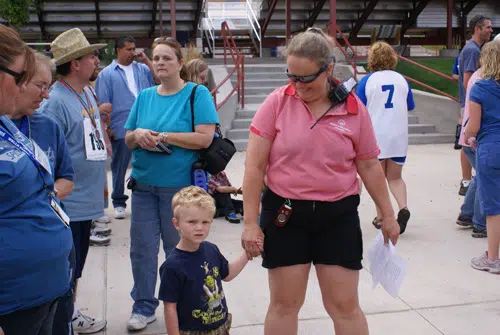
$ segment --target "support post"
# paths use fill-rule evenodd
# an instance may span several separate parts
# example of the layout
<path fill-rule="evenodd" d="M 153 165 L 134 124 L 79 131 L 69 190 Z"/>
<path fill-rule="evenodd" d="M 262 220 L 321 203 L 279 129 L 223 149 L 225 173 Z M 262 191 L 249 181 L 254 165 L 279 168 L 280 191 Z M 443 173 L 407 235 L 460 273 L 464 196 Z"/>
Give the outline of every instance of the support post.
<path fill-rule="evenodd" d="M 336 40 L 337 31 L 337 27 L 336 8 L 336 0 L 330 0 L 330 20 L 329 24 L 330 24 L 329 28 L 330 32 L 330 35 Z"/>
<path fill-rule="evenodd" d="M 175 0 L 170 0 L 170 8 L 171 26 L 171 38 L 172 36 L 175 40 L 176 38 L 176 15 L 175 4 Z"/>
<path fill-rule="evenodd" d="M 160 32 L 160 37 L 162 37 L 164 36 L 163 25 L 163 11 L 162 0 L 159 0 L 159 14 Z"/>
<path fill-rule="evenodd" d="M 286 0 L 286 42 L 288 42 L 291 36 L 291 0 Z"/>
<path fill-rule="evenodd" d="M 447 49 L 452 49 L 453 33 L 453 0 L 448 0 L 447 13 Z"/>

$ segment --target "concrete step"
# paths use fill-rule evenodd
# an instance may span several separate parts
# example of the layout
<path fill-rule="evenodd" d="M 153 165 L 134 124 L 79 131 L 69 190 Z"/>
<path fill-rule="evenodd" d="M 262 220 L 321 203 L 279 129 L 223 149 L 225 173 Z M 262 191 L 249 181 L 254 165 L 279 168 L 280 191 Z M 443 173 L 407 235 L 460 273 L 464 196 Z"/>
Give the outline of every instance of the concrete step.
<path fill-rule="evenodd" d="M 245 151 L 247 148 L 248 143 L 248 139 L 242 139 L 238 140 L 232 140 L 235 146 L 238 151 Z"/>
<path fill-rule="evenodd" d="M 282 64 L 282 65 L 275 64 L 269 65 L 246 65 L 245 63 L 245 74 L 254 73 L 263 73 L 276 72 L 280 72 L 284 74 L 286 69 L 286 65 Z"/>
<path fill-rule="evenodd" d="M 436 129 L 434 125 L 430 124 L 409 124 L 408 129 L 409 134 L 420 134 L 435 133 Z"/>
<path fill-rule="evenodd" d="M 455 135 L 453 134 L 427 133 L 429 134 L 410 134 L 409 137 L 409 144 L 434 144 L 449 143 L 453 143 L 455 140 Z"/>
<path fill-rule="evenodd" d="M 252 118 L 245 118 L 243 119 L 237 119 L 233 120 L 232 125 L 232 129 L 249 129 L 250 125 L 252 121 Z"/>
<path fill-rule="evenodd" d="M 270 79 L 268 73 L 267 77 L 258 78 L 254 78 L 250 79 L 245 76 L 245 87 L 265 86 L 268 87 L 272 86 L 277 88 L 288 84 L 288 80 L 286 78 L 282 78 Z M 231 82 L 233 86 L 237 83 L 237 78 L 235 77 L 236 78 L 231 78 Z"/>
<path fill-rule="evenodd" d="M 282 73 L 276 71 L 272 72 L 246 72 L 246 67 L 245 70 L 245 79 L 248 80 L 268 79 L 279 80 L 283 79 L 288 83 L 288 79 L 285 73 L 284 69 Z M 231 77 L 231 79 L 235 79 L 237 78 L 237 74 L 235 71 Z"/>
<path fill-rule="evenodd" d="M 231 140 L 234 142 L 234 140 L 243 140 L 248 139 L 249 134 L 249 130 L 248 128 L 246 128 L 241 129 L 232 129 L 227 132 L 226 136 Z"/>
<path fill-rule="evenodd" d="M 268 94 L 248 94 L 247 90 L 246 92 L 245 90 L 245 103 L 254 104 L 260 104 L 267 98 Z"/>
<path fill-rule="evenodd" d="M 412 114 L 408 115 L 408 123 L 411 124 L 418 124 L 419 122 L 418 116 L 414 115 L 410 115 Z"/>

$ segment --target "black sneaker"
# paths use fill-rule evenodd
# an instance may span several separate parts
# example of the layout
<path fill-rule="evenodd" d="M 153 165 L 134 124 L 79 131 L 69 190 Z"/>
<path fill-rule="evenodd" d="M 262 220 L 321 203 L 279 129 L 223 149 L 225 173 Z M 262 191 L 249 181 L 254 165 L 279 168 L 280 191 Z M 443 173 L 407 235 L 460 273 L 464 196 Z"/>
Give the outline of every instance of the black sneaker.
<path fill-rule="evenodd" d="M 468 228 L 472 227 L 472 219 L 473 218 L 462 215 L 458 215 L 460 216 L 457 218 L 456 224 L 460 226 Z"/>
<path fill-rule="evenodd" d="M 465 182 L 463 179 L 460 184 L 459 192 L 458 192 L 460 196 L 465 196 L 470 184 L 470 182 Z"/>
<path fill-rule="evenodd" d="M 487 238 L 487 230 L 485 229 L 478 229 L 474 227 L 473 228 L 471 235 L 472 237 L 477 238 Z"/>
<path fill-rule="evenodd" d="M 400 235 L 402 235 L 405 231 L 410 217 L 410 213 L 408 209 L 409 208 L 404 207 L 406 208 L 401 209 L 398 214 L 397 221 L 400 227 Z"/>

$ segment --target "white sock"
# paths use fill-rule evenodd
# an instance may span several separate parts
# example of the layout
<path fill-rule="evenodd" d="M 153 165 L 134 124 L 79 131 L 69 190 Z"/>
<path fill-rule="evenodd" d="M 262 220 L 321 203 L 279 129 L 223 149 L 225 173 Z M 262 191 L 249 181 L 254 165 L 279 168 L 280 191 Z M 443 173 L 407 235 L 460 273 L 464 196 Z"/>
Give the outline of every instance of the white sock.
<path fill-rule="evenodd" d="M 74 307 L 72 319 L 73 319 L 77 316 L 78 312 L 78 309 L 76 305 L 74 305 Z"/>
<path fill-rule="evenodd" d="M 462 184 L 464 187 L 468 187 L 470 184 L 471 180 L 462 180 Z"/>

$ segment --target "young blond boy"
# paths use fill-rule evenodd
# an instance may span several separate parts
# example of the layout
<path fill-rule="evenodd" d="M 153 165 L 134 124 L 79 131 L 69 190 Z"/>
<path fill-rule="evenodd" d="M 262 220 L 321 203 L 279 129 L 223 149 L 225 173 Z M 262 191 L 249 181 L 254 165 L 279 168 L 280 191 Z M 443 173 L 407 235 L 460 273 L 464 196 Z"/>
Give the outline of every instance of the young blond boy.
<path fill-rule="evenodd" d="M 216 245 L 206 241 L 216 208 L 212 197 L 200 187 L 192 186 L 183 189 L 174 196 L 172 201 L 173 223 L 180 235 L 180 241 L 160 268 L 161 285 L 158 298 L 164 302 L 164 313 L 168 335 L 227 335 L 231 326 L 231 315 L 228 311 L 224 292 L 222 288 L 222 280 L 229 281 L 236 277 L 246 265 L 248 260 L 244 250 L 237 259 L 229 263 L 221 253 Z M 262 250 L 262 242 L 258 245 Z"/>

